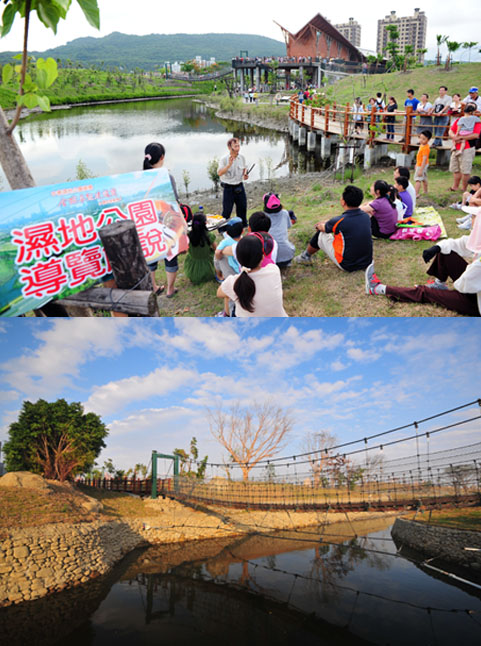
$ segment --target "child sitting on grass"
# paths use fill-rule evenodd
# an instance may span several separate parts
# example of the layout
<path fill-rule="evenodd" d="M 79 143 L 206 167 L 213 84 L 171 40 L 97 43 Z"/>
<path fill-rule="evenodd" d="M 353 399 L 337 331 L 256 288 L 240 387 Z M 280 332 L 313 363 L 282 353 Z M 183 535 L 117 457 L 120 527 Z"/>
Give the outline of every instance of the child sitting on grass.
<path fill-rule="evenodd" d="M 295 253 L 295 247 L 293 243 L 289 241 L 288 234 L 288 230 L 292 225 L 292 221 L 288 211 L 282 207 L 278 195 L 274 193 L 268 193 L 263 196 L 264 210 L 271 222 L 270 234 L 276 241 L 278 245 L 278 250 L 276 263 L 280 269 L 285 269 L 290 265 Z"/>
<path fill-rule="evenodd" d="M 214 251 L 216 247 L 215 241 L 215 234 L 211 232 L 209 233 L 206 226 L 206 217 L 203 213 L 198 213 L 193 216 L 191 231 L 188 234 L 190 244 L 184 264 L 184 272 L 187 277 L 194 284 L 200 284 L 206 282 L 215 278 L 215 272 L 213 260 Z"/>
<path fill-rule="evenodd" d="M 404 206 L 404 212 L 403 219 L 411 218 L 413 215 L 413 204 L 412 199 L 408 191 L 409 181 L 406 177 L 398 176 L 394 181 L 394 188 L 398 191 L 399 197 L 401 201 Z"/>
<path fill-rule="evenodd" d="M 283 304 L 282 282 L 279 268 L 271 263 L 262 268 L 264 256 L 262 243 L 255 234 L 250 234 L 240 240 L 236 248 L 236 256 L 242 267 L 242 272 L 237 276 L 230 276 L 218 287 L 217 296 L 221 298 L 229 298 L 235 302 L 236 309 L 235 313 L 237 317 L 287 317 Z"/>
<path fill-rule="evenodd" d="M 231 275 L 235 275 L 240 273 L 240 267 L 235 257 L 232 253 L 232 249 L 240 239 L 244 229 L 242 220 L 238 217 L 230 218 L 225 228 L 225 234 L 223 239 L 217 246 L 214 255 L 214 264 L 216 271 L 217 279 L 222 280 Z M 226 253 L 227 249 L 231 249 L 231 253 Z"/>

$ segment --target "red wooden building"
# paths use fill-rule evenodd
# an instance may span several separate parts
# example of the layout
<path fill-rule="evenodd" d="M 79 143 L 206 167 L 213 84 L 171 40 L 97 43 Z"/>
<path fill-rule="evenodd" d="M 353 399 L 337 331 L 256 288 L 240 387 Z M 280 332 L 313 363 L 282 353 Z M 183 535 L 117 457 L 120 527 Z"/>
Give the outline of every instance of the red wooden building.
<path fill-rule="evenodd" d="M 341 59 L 347 61 L 362 62 L 364 58 L 362 53 L 353 45 L 328 21 L 318 13 L 317 15 L 295 34 L 293 34 L 280 25 L 285 37 L 287 52 L 287 57 L 302 57 L 306 58 Z"/>

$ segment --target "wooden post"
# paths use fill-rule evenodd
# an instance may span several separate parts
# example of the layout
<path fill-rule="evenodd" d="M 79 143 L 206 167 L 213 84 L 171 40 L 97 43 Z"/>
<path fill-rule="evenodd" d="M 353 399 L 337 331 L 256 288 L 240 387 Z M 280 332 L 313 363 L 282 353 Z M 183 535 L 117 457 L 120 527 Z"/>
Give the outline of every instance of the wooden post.
<path fill-rule="evenodd" d="M 412 125 L 412 120 L 413 118 L 412 111 L 413 113 L 412 106 L 406 106 L 406 116 L 404 137 L 403 153 L 409 153 L 409 148 L 411 143 Z"/>
<path fill-rule="evenodd" d="M 99 234 L 112 269 L 118 289 L 152 290 L 152 285 L 150 272 L 144 257 L 134 222 L 130 220 L 121 220 L 100 229 Z"/>
<path fill-rule="evenodd" d="M 368 141 L 370 146 L 372 146 L 372 143 L 375 135 L 374 126 L 376 118 L 376 109 L 374 106 L 371 111 L 369 129 L 369 136 Z"/>
<path fill-rule="evenodd" d="M 314 119 L 315 111 L 318 109 L 313 106 L 311 106 L 310 111 L 310 123 L 311 131 L 314 127 Z"/>
<path fill-rule="evenodd" d="M 350 105 L 348 102 L 345 107 L 344 127 L 344 137 L 348 137 L 349 123 L 349 119 Z"/>
<path fill-rule="evenodd" d="M 305 106 L 303 102 L 301 112 L 301 120 L 304 125 L 305 111 Z"/>
<path fill-rule="evenodd" d="M 326 105 L 325 108 L 325 132 L 326 136 L 328 135 L 329 125 L 329 105 Z"/>
<path fill-rule="evenodd" d="M 153 316 L 158 316 L 158 307 L 156 295 L 152 291 L 144 290 L 131 290 L 133 291 L 104 287 L 93 287 L 55 302 L 60 306 L 66 307 L 69 312 L 74 308 L 78 308 L 77 316 L 87 316 L 81 310 L 89 308 L 111 311 L 128 315 Z"/>

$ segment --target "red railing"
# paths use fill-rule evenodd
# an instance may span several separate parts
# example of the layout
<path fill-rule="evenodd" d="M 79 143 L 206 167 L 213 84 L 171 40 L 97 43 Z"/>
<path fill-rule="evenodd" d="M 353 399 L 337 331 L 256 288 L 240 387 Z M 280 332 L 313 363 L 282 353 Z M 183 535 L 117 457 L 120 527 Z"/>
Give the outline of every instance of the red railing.
<path fill-rule="evenodd" d="M 422 129 L 431 129 L 434 138 L 438 134 L 443 141 L 448 139 L 446 126 L 422 125 L 416 122 L 416 114 L 412 112 L 412 107 L 408 106 L 405 111 L 388 112 L 387 110 L 379 111 L 374 107 L 360 115 L 348 104 L 344 106 L 339 106 L 335 104 L 318 107 L 299 102 L 297 94 L 290 99 L 290 117 L 301 125 L 305 125 L 312 131 L 318 130 L 330 134 L 336 134 L 346 137 L 352 136 L 359 139 L 365 139 L 369 146 L 373 146 L 375 142 L 396 144 L 402 147 L 403 152 L 407 152 L 418 146 L 417 132 Z M 443 134 L 434 132 L 436 127 L 443 129 Z M 394 118 L 394 123 L 390 120 Z"/>

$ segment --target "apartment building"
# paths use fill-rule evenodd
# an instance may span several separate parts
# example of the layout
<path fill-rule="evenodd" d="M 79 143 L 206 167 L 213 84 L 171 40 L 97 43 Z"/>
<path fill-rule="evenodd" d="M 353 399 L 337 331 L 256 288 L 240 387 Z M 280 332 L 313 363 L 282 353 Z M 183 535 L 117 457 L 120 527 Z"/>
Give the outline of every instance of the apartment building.
<path fill-rule="evenodd" d="M 396 11 L 391 11 L 390 15 L 378 21 L 377 36 L 377 54 L 384 53 L 384 52 L 389 39 L 389 35 L 385 28 L 387 25 L 394 25 L 398 28 L 399 34 L 398 44 L 400 54 L 404 53 L 406 45 L 412 45 L 414 55 L 417 55 L 419 62 L 423 61 L 425 55 L 418 55 L 416 50 L 425 48 L 427 24 L 427 18 L 424 11 L 415 8 L 413 16 L 399 17 L 396 15 Z"/>
<path fill-rule="evenodd" d="M 357 47 L 360 47 L 361 39 L 361 25 L 351 17 L 347 23 L 335 24 L 334 26 L 351 44 Z"/>

